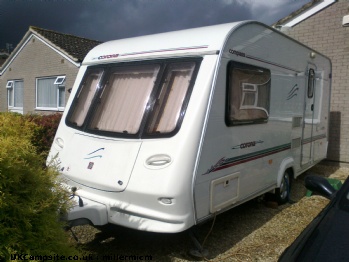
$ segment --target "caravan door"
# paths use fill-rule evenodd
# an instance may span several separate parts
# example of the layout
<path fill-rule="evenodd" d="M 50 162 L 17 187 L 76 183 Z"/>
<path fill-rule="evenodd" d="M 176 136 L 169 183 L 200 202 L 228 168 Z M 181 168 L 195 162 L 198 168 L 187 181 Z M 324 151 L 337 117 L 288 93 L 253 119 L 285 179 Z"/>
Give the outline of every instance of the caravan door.
<path fill-rule="evenodd" d="M 316 81 L 315 72 L 316 70 L 314 65 L 309 65 L 307 70 L 307 74 L 305 86 L 304 106 L 303 119 L 302 142 L 301 159 L 301 163 L 302 167 L 306 167 L 307 165 L 311 165 L 314 159 L 313 144 L 314 126 L 315 104 L 316 98 L 315 100 Z"/>

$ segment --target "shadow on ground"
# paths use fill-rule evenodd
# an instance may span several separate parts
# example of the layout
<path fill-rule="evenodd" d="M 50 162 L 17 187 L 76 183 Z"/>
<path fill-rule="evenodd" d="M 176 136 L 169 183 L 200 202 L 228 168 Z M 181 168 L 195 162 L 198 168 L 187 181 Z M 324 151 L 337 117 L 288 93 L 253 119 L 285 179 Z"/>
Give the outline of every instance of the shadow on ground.
<path fill-rule="evenodd" d="M 152 261 L 195 261 L 196 259 L 189 255 L 189 250 L 193 249 L 194 245 L 189 236 L 188 231 L 174 234 L 163 234 L 138 231 L 113 225 L 108 225 L 97 229 L 89 226 L 82 226 L 73 229 L 80 241 L 79 247 L 87 257 L 89 254 L 95 258 L 88 261 L 115 261 L 118 256 L 142 256 L 142 259 L 151 258 Z M 292 204 L 290 203 L 280 206 L 271 205 L 261 198 L 257 198 L 219 215 L 214 219 L 194 228 L 199 241 L 202 244 L 205 239 L 204 248 L 208 250 L 209 254 L 206 258 L 213 259 L 231 248 L 254 231 L 262 226 L 278 213 Z M 296 202 L 306 195 L 306 190 L 303 184 L 304 178 L 307 174 L 305 173 L 298 177 L 292 184 L 291 197 L 292 202 Z M 338 167 L 329 167 L 317 166 L 309 171 L 318 174 L 327 177 L 338 169 Z M 211 229 L 214 221 L 212 232 Z"/>

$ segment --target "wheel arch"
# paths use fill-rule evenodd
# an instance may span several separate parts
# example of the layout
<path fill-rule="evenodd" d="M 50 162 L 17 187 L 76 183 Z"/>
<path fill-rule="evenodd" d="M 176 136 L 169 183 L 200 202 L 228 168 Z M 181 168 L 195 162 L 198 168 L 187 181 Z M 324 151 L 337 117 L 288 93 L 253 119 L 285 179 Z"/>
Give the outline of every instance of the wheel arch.
<path fill-rule="evenodd" d="M 275 187 L 279 188 L 281 184 L 282 179 L 285 171 L 288 170 L 290 171 L 290 175 L 293 180 L 294 176 L 294 159 L 291 157 L 287 157 L 289 158 L 285 158 L 281 163 L 278 171 L 277 182 L 277 186 Z"/>

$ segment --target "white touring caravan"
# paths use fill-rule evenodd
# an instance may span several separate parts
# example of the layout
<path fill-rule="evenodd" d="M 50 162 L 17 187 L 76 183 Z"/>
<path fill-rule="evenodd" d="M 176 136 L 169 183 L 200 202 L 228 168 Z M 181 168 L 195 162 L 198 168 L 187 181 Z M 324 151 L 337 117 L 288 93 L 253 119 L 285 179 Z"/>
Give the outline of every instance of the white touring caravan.
<path fill-rule="evenodd" d="M 326 157 L 328 142 L 328 129 L 331 74 L 331 63 L 328 58 L 273 29 L 258 22 L 245 21 L 106 42 L 92 49 L 83 61 L 52 146 L 48 162 L 57 162 L 68 189 L 72 190 L 76 204 L 66 216 L 74 224 L 91 223 L 95 225 L 115 224 L 144 231 L 173 233 L 183 231 L 220 213 L 267 192 L 274 193 L 280 204 L 288 200 L 291 180 Z"/>

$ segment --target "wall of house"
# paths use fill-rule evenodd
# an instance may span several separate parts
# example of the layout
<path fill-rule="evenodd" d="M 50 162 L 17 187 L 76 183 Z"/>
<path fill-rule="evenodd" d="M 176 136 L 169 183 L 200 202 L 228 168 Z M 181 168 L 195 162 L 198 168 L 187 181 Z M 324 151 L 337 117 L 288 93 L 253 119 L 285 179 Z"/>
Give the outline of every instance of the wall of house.
<path fill-rule="evenodd" d="M 4 112 L 6 109 L 6 102 L 7 104 L 6 95 L 6 84 L 3 80 L 2 81 L 3 77 L 4 76 L 0 75 L 0 112 Z"/>
<path fill-rule="evenodd" d="M 348 0 L 340 0 L 335 3 L 284 32 L 288 35 L 309 46 L 327 56 L 332 60 L 332 84 L 330 129 L 329 140 L 328 159 L 345 163 L 349 163 L 349 71 L 349 27 L 343 27 L 342 22 L 343 16 L 348 14 L 348 10 L 349 4 Z"/>
<path fill-rule="evenodd" d="M 34 34 L 10 65 L 3 73 L 0 77 L 0 111 L 8 111 L 7 102 L 7 96 L 6 83 L 10 80 L 23 80 L 24 86 L 23 97 L 24 95 L 23 108 L 23 113 L 34 113 L 47 114 L 57 111 L 50 111 L 36 110 L 36 78 L 43 77 L 66 76 L 65 83 L 65 88 L 66 102 L 70 94 L 66 91 L 73 86 L 79 68 L 37 38 Z"/>

